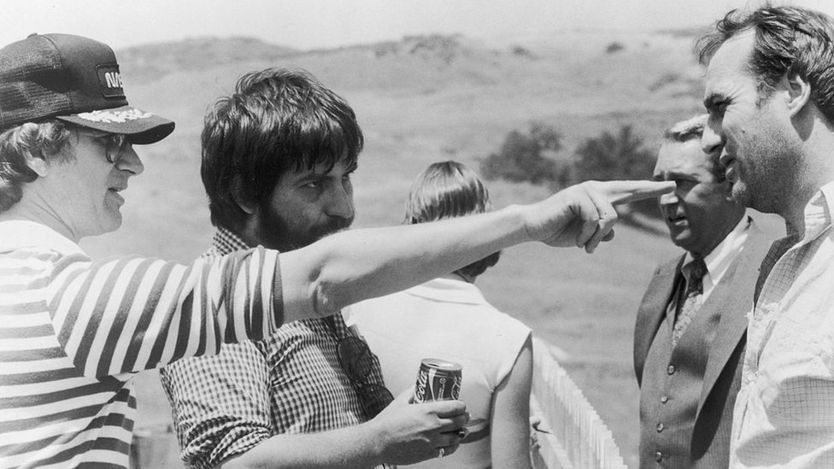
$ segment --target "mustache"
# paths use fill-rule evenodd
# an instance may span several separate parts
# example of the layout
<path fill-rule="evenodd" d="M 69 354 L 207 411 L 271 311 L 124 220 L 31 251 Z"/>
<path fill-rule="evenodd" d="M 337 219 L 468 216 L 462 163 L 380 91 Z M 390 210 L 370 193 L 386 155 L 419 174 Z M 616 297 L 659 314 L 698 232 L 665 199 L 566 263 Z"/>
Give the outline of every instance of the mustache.
<path fill-rule="evenodd" d="M 351 226 L 353 222 L 353 217 L 349 218 L 332 218 L 325 224 L 315 228 L 311 234 L 313 238 L 317 240 L 340 231 L 343 231 Z"/>

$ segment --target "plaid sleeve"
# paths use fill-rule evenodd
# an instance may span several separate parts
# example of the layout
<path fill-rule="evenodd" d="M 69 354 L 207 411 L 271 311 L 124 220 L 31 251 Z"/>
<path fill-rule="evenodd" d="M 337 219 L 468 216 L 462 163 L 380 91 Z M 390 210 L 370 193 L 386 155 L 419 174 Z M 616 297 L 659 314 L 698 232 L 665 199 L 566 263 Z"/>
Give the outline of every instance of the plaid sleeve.
<path fill-rule="evenodd" d="M 181 451 L 181 459 L 190 466 L 198 469 L 211 468 L 231 457 L 245 452 L 273 435 L 268 388 L 268 366 L 264 356 L 252 342 L 243 342 L 239 344 L 225 344 L 218 355 L 193 358 L 179 361 L 160 369 L 161 381 L 172 408 L 173 419 Z"/>

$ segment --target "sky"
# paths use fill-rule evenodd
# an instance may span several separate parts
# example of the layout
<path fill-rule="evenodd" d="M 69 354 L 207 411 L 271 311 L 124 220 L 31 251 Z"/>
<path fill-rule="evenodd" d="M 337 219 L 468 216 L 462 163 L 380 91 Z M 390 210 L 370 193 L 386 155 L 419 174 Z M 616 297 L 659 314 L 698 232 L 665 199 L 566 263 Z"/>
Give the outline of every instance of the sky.
<path fill-rule="evenodd" d="M 84 35 L 107 43 L 116 49 L 139 44 L 209 36 L 252 36 L 270 43 L 305 50 L 398 39 L 407 34 L 460 33 L 474 38 L 487 39 L 525 37 L 533 34 L 581 29 L 651 30 L 702 26 L 709 25 L 730 9 L 761 5 L 760 0 L 222 0 L 4 0 L 0 22 L 0 46 L 21 39 L 32 33 L 62 32 Z M 792 4 L 816 9 L 834 15 L 834 0 L 776 0 L 776 4 Z"/>

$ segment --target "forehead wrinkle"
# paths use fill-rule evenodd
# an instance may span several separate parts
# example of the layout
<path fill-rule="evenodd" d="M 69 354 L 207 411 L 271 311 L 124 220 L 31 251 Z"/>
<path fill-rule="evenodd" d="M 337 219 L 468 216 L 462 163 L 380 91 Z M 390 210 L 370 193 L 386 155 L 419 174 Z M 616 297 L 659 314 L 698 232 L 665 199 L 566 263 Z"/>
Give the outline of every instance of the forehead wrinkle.
<path fill-rule="evenodd" d="M 704 170 L 709 171 L 711 164 L 711 157 L 700 148 L 700 139 L 691 139 L 684 142 L 671 142 L 663 145 L 659 153 L 656 168 L 659 164 L 662 168 L 671 168 L 671 172 L 681 175 L 693 174 Z"/>

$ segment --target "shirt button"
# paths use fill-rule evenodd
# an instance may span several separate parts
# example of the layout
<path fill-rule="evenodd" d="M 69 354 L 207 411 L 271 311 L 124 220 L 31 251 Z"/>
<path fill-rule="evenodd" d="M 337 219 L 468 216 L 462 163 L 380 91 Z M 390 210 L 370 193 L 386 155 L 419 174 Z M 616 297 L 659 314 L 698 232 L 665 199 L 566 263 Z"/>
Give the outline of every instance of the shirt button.
<path fill-rule="evenodd" d="M 660 399 L 661 403 L 665 404 L 666 403 L 668 402 L 669 398 L 670 397 L 663 395 Z"/>
<path fill-rule="evenodd" d="M 658 433 L 662 432 L 664 428 L 664 424 L 662 423 L 658 423 L 656 427 L 656 429 Z"/>
<path fill-rule="evenodd" d="M 670 375 L 674 374 L 676 370 L 676 367 L 673 365 L 668 365 L 667 370 L 667 374 Z"/>
<path fill-rule="evenodd" d="M 662 453 L 659 451 L 655 453 L 655 461 L 657 462 L 661 462 L 663 457 Z"/>

